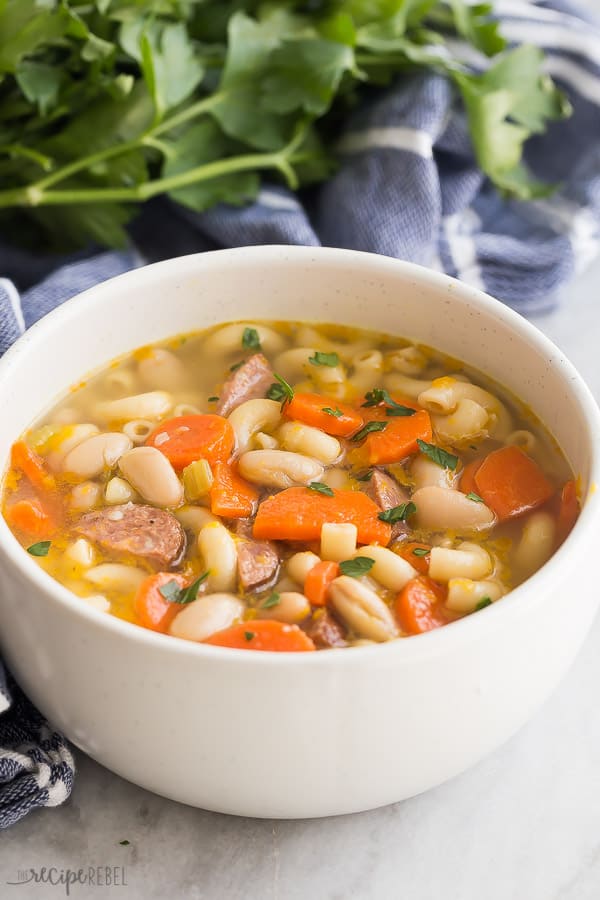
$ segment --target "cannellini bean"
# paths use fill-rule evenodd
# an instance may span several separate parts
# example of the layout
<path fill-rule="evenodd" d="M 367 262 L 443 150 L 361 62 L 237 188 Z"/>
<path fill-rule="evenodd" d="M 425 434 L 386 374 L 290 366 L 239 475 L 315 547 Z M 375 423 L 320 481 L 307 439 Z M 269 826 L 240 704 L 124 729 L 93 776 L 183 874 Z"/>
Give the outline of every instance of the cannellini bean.
<path fill-rule="evenodd" d="M 462 542 L 457 549 L 452 549 L 440 547 L 432 547 L 430 554 L 429 576 L 438 581 L 449 581 L 454 578 L 466 578 L 477 580 L 491 574 L 493 570 L 492 560 L 488 552 L 482 547 L 474 543 Z"/>
<path fill-rule="evenodd" d="M 84 577 L 102 590 L 117 590 L 129 592 L 136 591 L 140 584 L 147 576 L 146 572 L 134 566 L 114 563 L 103 563 L 87 570 Z"/>
<path fill-rule="evenodd" d="M 356 525 L 349 523 L 324 523 L 321 528 L 320 542 L 320 551 L 322 559 L 338 562 L 349 559 L 355 554 L 358 530 Z"/>
<path fill-rule="evenodd" d="M 265 429 L 272 430 L 278 425 L 281 419 L 281 403 L 267 399 L 252 399 L 243 403 L 231 412 L 228 419 L 235 433 L 237 450 L 241 453 L 245 452 L 250 446 L 253 436 Z"/>
<path fill-rule="evenodd" d="M 420 488 L 435 485 L 439 486 L 443 488 L 452 489 L 457 481 L 458 475 L 449 469 L 441 466 L 421 454 L 417 454 L 414 458 L 410 466 L 410 474 L 416 488 Z"/>
<path fill-rule="evenodd" d="M 88 437 L 67 453 L 63 460 L 61 468 L 64 472 L 82 479 L 89 479 L 99 475 L 106 469 L 112 469 L 124 453 L 131 449 L 133 443 L 127 436 L 119 432 L 107 432 Z"/>
<path fill-rule="evenodd" d="M 241 617 L 244 611 L 244 603 L 233 594 L 222 592 L 205 595 L 185 606 L 177 615 L 169 626 L 169 633 L 173 636 L 192 641 L 203 641 L 211 635 L 228 627 Z"/>
<path fill-rule="evenodd" d="M 106 503 L 112 505 L 120 504 L 135 500 L 136 494 L 129 483 L 116 475 L 108 481 L 105 488 L 104 495 Z"/>
<path fill-rule="evenodd" d="M 342 575 L 332 581 L 329 588 L 329 597 L 333 607 L 346 624 L 360 637 L 382 642 L 398 637 L 399 633 L 390 610 L 381 598 L 372 590 L 349 576 Z"/>
<path fill-rule="evenodd" d="M 481 531 L 491 527 L 494 523 L 495 519 L 494 513 L 483 503 L 468 499 L 466 495 L 458 491 L 446 489 L 442 487 L 432 485 L 418 489 L 411 498 L 417 507 L 416 518 L 417 526 L 430 530 L 453 530 L 461 534 Z"/>
<path fill-rule="evenodd" d="M 139 418 L 148 419 L 162 419 L 173 406 L 172 395 L 164 391 L 151 391 L 111 401 L 105 401 L 97 404 L 95 410 L 96 416 L 100 419 L 107 422 L 126 421 Z"/>
<path fill-rule="evenodd" d="M 198 506 L 183 506 L 175 511 L 175 515 L 185 529 L 197 534 L 203 526 L 210 522 L 217 522 L 220 520 L 208 510 Z"/>
<path fill-rule="evenodd" d="M 461 613 L 469 613 L 474 611 L 479 603 L 486 597 L 495 602 L 503 595 L 504 590 L 498 582 L 492 581 L 474 581 L 468 578 L 457 577 L 451 579 L 448 583 L 448 593 L 445 606 L 454 611 Z"/>
<path fill-rule="evenodd" d="M 100 594 L 96 594 L 78 598 L 91 607 L 101 612 L 110 612 L 110 602 L 106 597 Z"/>
<path fill-rule="evenodd" d="M 262 324 L 244 322 L 242 323 L 234 323 L 223 326 L 208 336 L 203 345 L 202 351 L 205 355 L 214 356 L 220 356 L 224 354 L 242 351 L 242 339 L 246 328 L 254 329 L 258 334 L 261 347 L 266 354 L 280 353 L 286 345 L 285 339 L 273 329 Z"/>
<path fill-rule="evenodd" d="M 235 541 L 227 529 L 219 521 L 209 522 L 200 529 L 197 540 L 199 552 L 209 573 L 207 582 L 209 592 L 230 591 L 235 591 L 237 579 L 237 551 Z"/>
<path fill-rule="evenodd" d="M 278 431 L 278 436 L 284 449 L 296 452 L 313 458 L 327 465 L 332 465 L 341 455 L 341 444 L 336 438 L 325 433 L 319 429 L 296 421 L 290 421 L 282 425 Z"/>
<path fill-rule="evenodd" d="M 315 565 L 321 561 L 319 556 L 310 551 L 302 551 L 292 555 L 287 561 L 286 566 L 288 574 L 294 581 L 303 586 L 308 573 Z"/>
<path fill-rule="evenodd" d="M 376 545 L 371 545 L 362 547 L 355 551 L 354 556 L 367 557 L 373 560 L 374 564 L 369 573 L 371 577 L 385 587 L 393 591 L 399 591 L 413 578 L 418 574 L 410 563 L 389 549 Z"/>
<path fill-rule="evenodd" d="M 138 362 L 138 374 L 144 386 L 152 390 L 159 389 L 170 391 L 177 391 L 186 382 L 186 372 L 183 364 L 180 359 L 167 349 L 154 347 L 148 350 Z"/>
<path fill-rule="evenodd" d="M 142 419 L 134 419 L 124 424 L 122 428 L 123 433 L 131 440 L 133 445 L 139 445 L 144 444 L 146 440 L 155 428 L 155 423 Z"/>
<path fill-rule="evenodd" d="M 178 507 L 183 503 L 184 493 L 182 484 L 168 459 L 157 449 L 153 447 L 136 447 L 124 454 L 119 461 L 119 468 L 126 479 L 143 498 L 153 504 L 160 507 Z"/>
<path fill-rule="evenodd" d="M 304 620 L 310 613 L 310 604 L 304 594 L 296 591 L 284 591 L 279 593 L 278 604 L 263 609 L 260 605 L 256 608 L 258 617 L 262 619 L 271 619 L 290 624 L 296 624 Z"/>
<path fill-rule="evenodd" d="M 556 527 L 554 517 L 544 510 L 531 513 L 524 523 L 521 537 L 514 554 L 514 562 L 520 573 L 527 576 L 532 574 L 544 565 L 552 554 L 554 548 L 556 536 Z"/>
<path fill-rule="evenodd" d="M 65 457 L 72 449 L 89 437 L 99 434 L 99 428 L 95 425 L 90 423 L 80 424 L 68 425 L 57 432 L 52 441 L 54 448 L 46 457 L 46 461 L 50 469 L 55 472 L 60 471 Z"/>
<path fill-rule="evenodd" d="M 95 552 L 93 547 L 85 538 L 78 538 L 68 546 L 64 553 L 63 559 L 70 565 L 85 568 L 93 566 L 95 558 Z"/>
<path fill-rule="evenodd" d="M 99 504 L 102 496 L 102 488 L 98 483 L 90 481 L 85 481 L 73 487 L 70 494 L 70 506 L 76 510 L 88 510 Z"/>
<path fill-rule="evenodd" d="M 280 488 L 285 488 L 295 485 L 307 485 L 314 481 L 319 481 L 323 473 L 323 466 L 316 460 L 297 453 L 278 450 L 258 450 L 245 452 L 239 459 L 239 473 L 250 482 Z"/>
<path fill-rule="evenodd" d="M 279 441 L 273 436 L 264 432 L 259 431 L 254 435 L 253 444 L 256 449 L 279 449 Z"/>

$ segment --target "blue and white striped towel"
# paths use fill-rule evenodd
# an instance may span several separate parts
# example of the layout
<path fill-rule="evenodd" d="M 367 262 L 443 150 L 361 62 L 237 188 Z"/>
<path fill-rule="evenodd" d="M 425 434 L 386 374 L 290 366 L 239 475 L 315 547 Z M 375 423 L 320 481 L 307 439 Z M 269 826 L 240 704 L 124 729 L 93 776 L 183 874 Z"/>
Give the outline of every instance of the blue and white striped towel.
<path fill-rule="evenodd" d="M 493 294 L 527 315 L 553 305 L 557 290 L 592 259 L 600 244 L 600 23 L 566 0 L 496 0 L 494 6 L 504 23 L 503 32 L 511 41 L 537 44 L 547 52 L 547 70 L 568 93 L 575 110 L 572 119 L 552 125 L 546 134 L 529 142 L 527 161 L 538 178 L 563 184 L 552 198 L 529 203 L 502 199 L 482 177 L 474 162 L 464 118 L 445 79 L 431 74 L 404 79 L 357 115 L 339 144 L 343 162 L 337 174 L 310 199 L 310 211 L 292 193 L 280 187 L 264 187 L 255 203 L 243 209 L 219 207 L 201 215 L 162 202 L 149 205 L 135 232 L 146 256 L 162 256 L 227 246 L 270 243 L 341 246 L 375 252 L 437 267 Z M 0 665 L 0 721 L 0 829 L 13 823 L 33 808 L 58 804 L 69 795 L 74 774 L 73 759 L 61 736 L 56 734 L 3 673 Z M 108 253 L 69 261 L 41 281 L 45 261 L 0 245 L 0 271 L 17 283 L 31 284 L 35 272 L 40 283 L 20 295 L 11 280 L 0 278 L 0 355 L 28 326 L 69 297 L 140 262 L 136 252 Z M 474 68 L 486 64 L 465 47 Z"/>

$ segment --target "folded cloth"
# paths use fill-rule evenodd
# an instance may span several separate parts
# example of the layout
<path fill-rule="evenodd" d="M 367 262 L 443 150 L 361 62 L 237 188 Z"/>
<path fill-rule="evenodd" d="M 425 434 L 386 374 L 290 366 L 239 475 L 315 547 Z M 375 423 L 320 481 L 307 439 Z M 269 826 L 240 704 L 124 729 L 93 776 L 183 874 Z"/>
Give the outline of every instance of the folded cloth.
<path fill-rule="evenodd" d="M 135 244 L 148 259 L 219 247 L 269 243 L 341 246 L 384 254 L 433 266 L 492 293 L 525 314 L 548 308 L 555 302 L 557 289 L 590 261 L 600 244 L 600 23 L 567 0 L 496 0 L 494 8 L 503 21 L 503 31 L 511 41 L 537 44 L 547 52 L 547 70 L 568 93 L 575 112 L 569 121 L 552 124 L 547 133 L 529 142 L 526 161 L 538 178 L 562 185 L 552 197 L 527 203 L 502 198 L 479 172 L 474 160 L 464 117 L 446 80 L 434 74 L 403 78 L 357 113 L 340 141 L 341 168 L 326 184 L 300 198 L 280 186 L 263 187 L 255 203 L 241 209 L 219 206 L 201 215 L 163 200 L 148 205 L 133 230 Z M 74 764 L 64 741 L 2 673 L 0 662 L 0 713 L 0 759 L 0 828 L 12 824 L 32 808 L 58 804 L 70 793 Z M 73 294 L 141 263 L 138 252 L 109 252 L 57 261 L 0 244 L 0 299 L 0 355 L 30 325 Z M 475 69 L 486 64 L 465 45 L 465 56 Z M 30 287 L 20 295 L 15 285 Z"/>

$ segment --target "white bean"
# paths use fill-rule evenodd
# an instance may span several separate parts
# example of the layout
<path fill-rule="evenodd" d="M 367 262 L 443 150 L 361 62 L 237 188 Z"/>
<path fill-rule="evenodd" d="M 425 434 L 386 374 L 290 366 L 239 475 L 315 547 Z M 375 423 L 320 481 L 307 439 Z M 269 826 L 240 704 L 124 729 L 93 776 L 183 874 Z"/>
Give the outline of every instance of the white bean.
<path fill-rule="evenodd" d="M 547 512 L 542 510 L 530 514 L 524 523 L 521 537 L 514 554 L 514 562 L 521 575 L 529 576 L 542 567 L 552 554 L 556 538 L 556 532 L 555 519 Z"/>
<path fill-rule="evenodd" d="M 124 454 L 119 461 L 119 468 L 126 479 L 141 496 L 152 504 L 161 507 L 177 507 L 182 504 L 184 497 L 183 486 L 168 459 L 157 449 L 153 447 L 136 447 Z"/>
<path fill-rule="evenodd" d="M 446 489 L 442 487 L 432 485 L 416 490 L 411 499 L 417 507 L 416 520 L 418 527 L 430 530 L 454 530 L 461 534 L 481 531 L 489 528 L 494 524 L 495 518 L 494 513 L 483 503 L 468 499 L 466 495 L 458 491 Z"/>
<path fill-rule="evenodd" d="M 475 581 L 491 574 L 493 570 L 493 564 L 489 553 L 479 545 L 467 542 L 462 542 L 457 549 L 452 549 L 440 547 L 432 547 L 430 554 L 429 574 L 434 580 L 447 582 L 454 578 L 468 578 Z"/>
<path fill-rule="evenodd" d="M 90 481 L 85 481 L 73 487 L 70 494 L 70 504 L 73 509 L 78 510 L 88 510 L 99 504 L 102 496 L 102 491 L 101 487 L 98 483 Z"/>
<path fill-rule="evenodd" d="M 186 379 L 185 369 L 180 359 L 171 352 L 163 348 L 150 348 L 138 363 L 138 374 L 144 386 L 152 390 L 159 389 L 170 391 L 175 391 L 181 388 Z"/>
<path fill-rule="evenodd" d="M 219 519 L 208 510 L 198 506 L 183 506 L 175 511 L 175 515 L 185 529 L 187 529 L 197 535 L 202 527 L 210 522 L 219 522 Z"/>
<path fill-rule="evenodd" d="M 46 462 L 51 470 L 57 472 L 61 470 L 63 461 L 66 455 L 79 444 L 91 436 L 99 434 L 99 429 L 96 425 L 89 423 L 81 424 L 67 425 L 55 434 L 52 440 L 52 446 L 55 448 L 47 455 Z"/>
<path fill-rule="evenodd" d="M 256 607 L 258 618 L 263 619 L 270 619 L 290 624 L 296 624 L 304 620 L 310 613 L 310 604 L 304 594 L 296 591 L 280 591 L 277 604 L 266 608 L 259 605 Z"/>
<path fill-rule="evenodd" d="M 341 444 L 336 438 L 325 433 L 319 429 L 300 422 L 291 421 L 282 425 L 278 431 L 279 438 L 284 449 L 296 452 L 315 459 L 326 465 L 331 465 L 341 456 Z"/>
<path fill-rule="evenodd" d="M 281 403 L 267 399 L 252 399 L 241 404 L 230 413 L 228 420 L 235 433 L 237 450 L 241 453 L 247 450 L 251 443 L 253 436 L 265 429 L 272 430 L 278 425 L 281 419 Z"/>
<path fill-rule="evenodd" d="M 418 574 L 410 563 L 391 550 L 377 545 L 370 545 L 359 548 L 353 555 L 357 557 L 367 557 L 373 560 L 374 564 L 369 573 L 379 583 L 390 590 L 398 592 L 413 578 Z"/>
<path fill-rule="evenodd" d="M 141 583 L 148 576 L 145 571 L 130 565 L 111 563 L 103 563 L 87 570 L 84 577 L 102 590 L 117 590 L 129 592 L 136 591 Z"/>
<path fill-rule="evenodd" d="M 82 568 L 88 568 L 94 565 L 95 553 L 93 546 L 84 538 L 78 538 L 68 546 L 64 553 L 64 560 L 70 565 Z"/>
<path fill-rule="evenodd" d="M 211 635 L 227 628 L 242 616 L 244 609 L 244 604 L 239 598 L 229 593 L 221 592 L 206 595 L 192 602 L 181 610 L 169 625 L 169 633 L 173 636 L 192 641 L 203 641 Z"/>
<path fill-rule="evenodd" d="M 110 505 L 125 503 L 136 500 L 136 494 L 129 483 L 116 475 L 107 482 L 104 493 L 105 502 Z"/>
<path fill-rule="evenodd" d="M 452 489 L 458 477 L 456 473 L 447 468 L 441 466 L 426 457 L 422 454 L 417 454 L 410 465 L 410 474 L 415 484 L 416 489 L 433 485 L 436 485 L 443 488 Z"/>
<path fill-rule="evenodd" d="M 100 402 L 96 405 L 95 412 L 97 417 L 106 422 L 123 422 L 133 419 L 141 418 L 146 419 L 162 419 L 173 406 L 172 395 L 164 391 L 154 391 L 139 394 L 111 401 Z"/>
<path fill-rule="evenodd" d="M 226 528 L 219 521 L 208 523 L 202 527 L 198 535 L 197 543 L 199 552 L 209 573 L 207 583 L 209 592 L 235 591 L 237 579 L 237 551 L 234 539 Z"/>
<path fill-rule="evenodd" d="M 381 598 L 372 590 L 349 576 L 342 575 L 332 581 L 329 587 L 329 597 L 335 610 L 344 621 L 358 636 L 381 642 L 398 637 L 399 632 L 390 610 Z"/>
<path fill-rule="evenodd" d="M 277 450 L 257 450 L 244 453 L 239 460 L 239 473 L 250 482 L 273 487 L 286 488 L 295 485 L 307 485 L 314 481 L 319 481 L 323 473 L 323 466 L 316 460 L 293 452 Z"/>
<path fill-rule="evenodd" d="M 254 435 L 253 446 L 256 449 L 279 449 L 279 441 L 273 436 L 264 432 L 259 431 Z"/>
<path fill-rule="evenodd" d="M 287 561 L 286 568 L 289 575 L 294 581 L 303 586 L 308 573 L 315 565 L 321 561 L 320 557 L 310 551 L 302 551 L 292 555 Z"/>
<path fill-rule="evenodd" d="M 119 432 L 107 432 L 88 437 L 67 453 L 63 460 L 61 468 L 64 472 L 82 479 L 88 479 L 96 477 L 106 470 L 114 467 L 124 453 L 131 449 L 133 443 L 127 436 Z"/>
<path fill-rule="evenodd" d="M 100 594 L 96 594 L 78 598 L 89 606 L 101 612 L 110 612 L 110 602 L 106 597 Z"/>
<path fill-rule="evenodd" d="M 467 578 L 458 577 L 450 579 L 448 583 L 448 593 L 445 605 L 453 611 L 461 613 L 469 613 L 475 611 L 476 607 L 483 599 L 488 598 L 493 602 L 501 598 L 504 592 L 503 588 L 497 581 L 477 581 Z"/>

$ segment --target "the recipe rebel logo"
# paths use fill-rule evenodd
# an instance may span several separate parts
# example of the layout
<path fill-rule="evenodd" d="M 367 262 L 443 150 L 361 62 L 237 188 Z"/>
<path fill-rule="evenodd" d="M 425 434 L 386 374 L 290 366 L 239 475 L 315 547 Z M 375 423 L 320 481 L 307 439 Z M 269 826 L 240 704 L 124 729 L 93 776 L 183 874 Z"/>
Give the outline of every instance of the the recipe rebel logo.
<path fill-rule="evenodd" d="M 75 869 L 53 867 L 29 868 L 17 870 L 16 877 L 5 882 L 8 886 L 20 886 L 28 884 L 37 884 L 41 886 L 51 886 L 63 889 L 66 896 L 71 896 L 71 892 L 75 893 L 78 886 L 90 886 L 102 888 L 128 887 L 126 868 L 122 866 L 88 866 Z"/>

